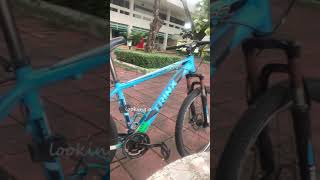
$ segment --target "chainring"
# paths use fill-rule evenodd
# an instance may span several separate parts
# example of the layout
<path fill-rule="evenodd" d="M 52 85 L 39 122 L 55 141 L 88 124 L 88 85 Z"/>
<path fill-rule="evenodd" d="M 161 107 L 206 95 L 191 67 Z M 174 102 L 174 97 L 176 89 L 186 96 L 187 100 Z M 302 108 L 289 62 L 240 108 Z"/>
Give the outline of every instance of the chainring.
<path fill-rule="evenodd" d="M 150 144 L 150 139 L 148 135 L 143 133 L 133 133 L 127 137 L 123 143 L 123 146 L 122 150 L 124 155 L 129 158 L 132 159 L 138 158 L 144 155 L 148 149 L 148 147 L 143 144 Z"/>

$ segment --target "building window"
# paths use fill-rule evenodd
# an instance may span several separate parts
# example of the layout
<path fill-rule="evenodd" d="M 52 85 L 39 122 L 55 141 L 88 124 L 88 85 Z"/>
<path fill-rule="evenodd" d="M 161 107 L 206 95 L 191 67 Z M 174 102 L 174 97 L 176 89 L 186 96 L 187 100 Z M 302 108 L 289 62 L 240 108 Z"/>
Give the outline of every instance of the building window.
<path fill-rule="evenodd" d="M 129 0 L 111 0 L 111 3 L 119 6 L 124 7 L 129 9 Z"/>
<path fill-rule="evenodd" d="M 165 20 L 166 20 L 166 14 L 160 13 L 159 14 L 160 19 Z"/>
<path fill-rule="evenodd" d="M 170 22 L 172 22 L 176 24 L 180 24 L 178 25 L 184 26 L 185 22 L 176 18 L 171 16 L 170 18 Z"/>

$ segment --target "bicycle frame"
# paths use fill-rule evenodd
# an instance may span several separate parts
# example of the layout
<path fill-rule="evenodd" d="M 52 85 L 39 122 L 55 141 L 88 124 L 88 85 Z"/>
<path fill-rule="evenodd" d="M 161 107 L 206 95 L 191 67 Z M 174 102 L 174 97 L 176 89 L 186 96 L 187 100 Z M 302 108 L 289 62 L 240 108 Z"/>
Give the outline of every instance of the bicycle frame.
<path fill-rule="evenodd" d="M 10 7 L 7 0 L 2 0 L 0 3 L 0 15 L 2 26 L 12 61 L 15 66 L 16 83 L 13 88 L 12 88 L 0 98 L 0 123 L 4 120 L 12 110 L 18 103 L 22 103 L 26 107 L 28 116 L 26 123 L 26 130 L 31 134 L 33 143 L 38 144 L 44 143 L 53 135 L 49 127 L 39 92 L 40 88 L 53 84 L 55 82 L 70 78 L 76 77 L 92 69 L 99 67 L 104 64 L 107 64 L 109 46 L 104 46 L 72 58 L 68 59 L 50 67 L 34 70 L 31 66 L 23 50 L 23 46 L 20 39 L 18 32 L 15 26 L 15 22 L 12 15 Z M 63 180 L 64 178 L 61 164 L 58 157 L 45 160 L 41 160 L 45 174 L 47 179 L 52 180 Z"/>
<path fill-rule="evenodd" d="M 122 83 L 116 80 L 115 83 L 115 87 L 110 93 L 110 102 L 113 97 L 117 95 L 118 99 L 118 103 L 120 107 L 125 107 L 127 106 L 123 91 L 134 86 L 142 83 L 149 80 L 160 76 L 175 70 L 176 72 L 171 78 L 168 83 L 159 96 L 155 101 L 152 106 L 150 110 L 146 112 L 140 120 L 138 127 L 135 132 L 146 133 L 148 129 L 152 123 L 171 94 L 173 90 L 174 90 L 181 79 L 188 74 L 195 73 L 195 69 L 194 56 L 190 55 L 184 59 L 173 64 L 167 66 L 160 69 L 137 78 L 124 83 Z M 128 111 L 124 108 L 123 108 L 124 112 L 123 114 L 126 121 L 127 128 L 132 131 L 134 119 L 131 118 Z M 116 77 L 116 74 L 113 74 L 113 77 Z M 113 69 L 113 67 L 110 68 Z"/>
<path fill-rule="evenodd" d="M 268 33 L 272 32 L 272 20 L 269 0 L 247 0 L 244 5 L 240 9 L 236 11 L 222 23 L 218 23 L 219 20 L 215 17 L 211 17 L 211 24 L 213 27 L 213 31 L 211 37 L 211 47 L 215 53 L 213 57 L 215 64 L 214 63 L 216 69 L 229 53 L 233 49 L 242 43 L 243 40 L 253 37 L 257 33 Z M 228 0 L 219 0 L 211 5 L 211 9 L 214 9 L 217 3 L 221 3 L 227 6 L 231 6 L 231 4 L 240 0 L 235 0 L 231 2 Z"/>

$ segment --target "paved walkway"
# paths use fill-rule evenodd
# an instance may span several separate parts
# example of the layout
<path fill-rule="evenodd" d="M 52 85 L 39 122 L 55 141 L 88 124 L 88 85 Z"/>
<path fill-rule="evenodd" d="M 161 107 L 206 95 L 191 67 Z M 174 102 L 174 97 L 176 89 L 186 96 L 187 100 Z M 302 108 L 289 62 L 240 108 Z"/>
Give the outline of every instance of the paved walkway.
<path fill-rule="evenodd" d="M 238 47 L 219 69 L 214 80 L 214 97 L 213 97 L 215 105 L 213 114 L 215 118 L 214 141 L 215 150 L 212 155 L 216 165 L 217 160 L 218 160 L 229 135 L 233 127 L 246 107 L 245 94 L 245 70 L 244 63 L 240 49 Z M 301 6 L 294 8 L 288 18 L 286 23 L 281 27 L 280 31 L 285 33 L 299 41 L 302 45 L 302 56 L 300 60 L 304 63 L 302 65 L 303 73 L 307 76 L 320 77 L 320 64 L 319 41 L 320 23 L 311 23 L 315 20 L 320 19 L 320 8 L 316 8 Z M 317 117 L 319 117 L 320 108 L 319 104 L 315 103 L 313 104 L 312 115 L 313 119 L 312 124 L 313 136 L 315 144 L 316 156 L 318 162 L 320 162 L 320 145 L 319 141 L 320 133 L 320 123 Z M 279 60 L 283 58 L 283 55 L 277 52 L 265 52 L 259 61 L 262 63 L 273 61 L 279 62 Z"/>
<path fill-rule="evenodd" d="M 132 160 L 125 159 L 112 165 L 111 180 L 144 180 L 155 172 L 169 163 L 181 158 L 176 149 L 174 137 L 175 123 L 179 109 L 186 95 L 186 81 L 184 78 L 173 92 L 168 101 L 164 106 L 156 120 L 147 133 L 151 139 L 151 143 L 156 143 L 165 142 L 171 150 L 171 155 L 168 161 L 162 160 L 159 149 L 150 149 L 143 157 Z M 131 106 L 140 107 L 150 107 L 154 101 L 159 95 L 172 75 L 168 74 L 152 80 L 151 80 L 126 91 L 127 101 Z M 112 102 L 111 107 L 112 115 L 116 120 L 119 132 L 125 132 L 125 126 L 122 114 L 119 113 L 117 102 Z M 142 75 L 139 73 L 125 70 L 124 68 L 117 67 L 117 72 L 120 80 L 123 81 L 135 78 Z M 205 74 L 209 75 L 209 64 L 203 64 L 201 67 L 201 71 Z M 117 159 L 124 157 L 121 151 L 118 151 L 117 155 Z M 204 80 L 206 84 L 209 85 L 209 79 Z"/>
<path fill-rule="evenodd" d="M 182 180 L 180 179 L 187 180 L 209 180 L 210 178 L 210 152 L 203 152 L 201 153 L 193 154 L 177 160 L 171 163 L 160 170 L 147 179 L 148 180 Z"/>

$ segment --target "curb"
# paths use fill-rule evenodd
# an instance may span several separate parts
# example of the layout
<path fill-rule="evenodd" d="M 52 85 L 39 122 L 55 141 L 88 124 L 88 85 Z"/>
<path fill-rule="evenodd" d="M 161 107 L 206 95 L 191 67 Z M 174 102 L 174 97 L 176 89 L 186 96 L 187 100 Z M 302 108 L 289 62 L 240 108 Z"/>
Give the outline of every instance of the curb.
<path fill-rule="evenodd" d="M 138 66 L 124 62 L 120 61 L 116 59 L 115 59 L 113 60 L 115 64 L 119 65 L 119 66 L 131 71 L 134 71 L 139 73 L 146 74 L 154 71 L 158 69 L 149 69 Z"/>
<path fill-rule="evenodd" d="M 75 10 L 50 3 L 40 0 L 17 0 L 18 4 L 24 9 L 31 10 L 35 15 L 57 24 L 66 26 L 79 29 L 80 28 L 90 33 L 99 37 L 107 37 L 108 25 L 107 21 L 101 18 L 91 15 Z"/>

